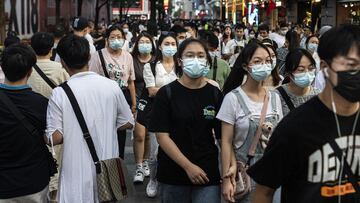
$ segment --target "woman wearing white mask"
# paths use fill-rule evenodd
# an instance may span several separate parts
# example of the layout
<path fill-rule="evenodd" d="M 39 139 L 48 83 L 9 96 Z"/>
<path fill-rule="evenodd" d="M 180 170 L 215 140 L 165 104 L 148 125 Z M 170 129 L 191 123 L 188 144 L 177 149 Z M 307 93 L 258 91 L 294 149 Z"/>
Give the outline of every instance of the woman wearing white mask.
<path fill-rule="evenodd" d="M 154 37 L 144 32 L 138 36 L 133 49 L 132 54 L 134 63 L 134 67 L 136 79 L 135 82 L 137 102 L 138 104 L 140 98 L 143 93 L 145 87 L 145 83 L 143 75 L 144 65 L 151 62 L 155 59 L 155 54 L 156 50 L 152 38 Z M 134 138 L 133 147 L 136 165 L 141 167 L 143 169 L 141 174 L 136 173 L 134 179 L 141 178 L 136 181 L 142 182 L 144 176 L 150 176 L 150 171 L 147 160 L 149 156 L 150 144 L 149 140 L 149 136 L 146 136 L 146 129 L 144 125 L 141 121 L 137 120 L 134 131 Z M 138 112 L 138 117 L 139 119 L 139 109 Z"/>
<path fill-rule="evenodd" d="M 123 31 L 120 26 L 112 25 L 106 32 L 106 47 L 92 54 L 91 58 L 89 62 L 89 71 L 92 71 L 104 76 L 117 82 L 120 88 L 121 88 L 128 103 L 131 108 L 133 114 L 135 115 L 136 109 L 136 102 L 135 79 L 135 75 L 133 63 L 133 59 L 130 53 L 121 49 L 124 45 L 125 41 L 125 35 Z M 119 156 L 124 159 L 124 154 L 126 135 L 126 131 L 118 131 L 119 149 Z"/>
<path fill-rule="evenodd" d="M 303 49 L 298 48 L 292 51 L 288 54 L 286 59 L 285 66 L 285 72 L 289 78 L 289 83 L 285 84 L 275 90 L 280 95 L 283 112 L 284 116 L 288 114 L 290 111 L 304 103 L 321 92 L 319 90 L 311 86 L 315 78 L 315 61 L 309 52 Z"/>
<path fill-rule="evenodd" d="M 263 85 L 263 81 L 271 74 L 272 68 L 272 62 L 270 54 L 266 46 L 258 42 L 254 41 L 248 44 L 240 54 L 224 86 L 224 93 L 227 93 L 222 104 L 219 112 L 217 118 L 222 121 L 221 155 L 223 176 L 223 195 L 226 201 L 246 203 L 250 202 L 251 192 L 241 197 L 237 196 L 235 191 L 241 189 L 235 185 L 235 170 L 237 162 L 252 165 L 262 157 L 265 148 L 272 131 L 282 117 L 282 109 L 280 99 L 278 95 L 267 91 Z M 251 179 L 251 188 L 255 189 L 255 182 Z M 248 76 L 244 84 L 243 79 L 246 74 Z M 247 157 L 251 154 L 251 158 Z"/>
<path fill-rule="evenodd" d="M 161 184 L 160 190 L 161 202 L 168 203 L 175 202 L 186 203 L 190 202 L 197 203 L 203 202 L 210 203 L 217 203 L 221 201 L 220 194 L 220 175 L 218 167 L 218 151 L 213 134 L 213 130 L 215 130 L 216 138 L 220 138 L 220 122 L 215 119 L 222 100 L 222 95 L 219 89 L 207 82 L 205 75 L 209 72 L 211 59 L 207 49 L 203 42 L 196 39 L 188 39 L 183 42 L 179 49 L 178 56 L 178 60 L 181 65 L 183 73 L 180 79 L 173 82 L 160 89 L 156 97 L 151 116 L 150 127 L 150 131 L 156 132 L 156 136 L 159 143 L 159 162 L 157 174 L 158 180 Z"/>
<path fill-rule="evenodd" d="M 306 48 L 312 55 L 315 61 L 316 71 L 317 73 L 320 69 L 320 57 L 318 55 L 317 50 L 319 42 L 319 40 L 317 36 L 316 35 L 312 35 L 308 37 L 305 43 L 306 47 Z"/>
<path fill-rule="evenodd" d="M 162 32 L 158 42 L 158 47 L 156 59 L 151 63 L 145 64 L 143 74 L 146 88 L 150 97 L 154 98 L 161 87 L 168 84 L 173 81 L 176 80 L 181 73 L 180 67 L 178 67 L 176 57 L 177 49 L 178 45 L 175 34 L 171 32 Z M 149 160 L 150 172 L 150 180 L 147 186 L 146 191 L 147 196 L 151 197 L 155 197 L 157 195 L 158 187 L 158 183 L 156 178 L 157 160 L 157 151 L 158 145 L 155 136 L 154 132 L 149 130 L 149 134 L 151 142 L 151 147 Z M 142 182 L 143 177 L 141 173 L 141 168 L 138 164 L 136 171 L 134 182 Z M 145 118 L 143 122 L 142 122 L 145 127 L 148 128 L 148 122 L 150 122 L 150 118 Z M 150 107 L 147 114 L 151 111 Z"/>
<path fill-rule="evenodd" d="M 277 53 L 276 51 L 277 47 L 277 43 L 275 43 L 271 40 L 269 39 L 264 39 L 262 42 L 268 49 L 270 56 L 272 60 L 272 68 L 271 75 L 265 80 L 263 85 L 267 90 L 271 90 L 279 86 L 281 83 L 283 79 L 283 77 L 279 75 L 279 72 L 277 64 Z"/>

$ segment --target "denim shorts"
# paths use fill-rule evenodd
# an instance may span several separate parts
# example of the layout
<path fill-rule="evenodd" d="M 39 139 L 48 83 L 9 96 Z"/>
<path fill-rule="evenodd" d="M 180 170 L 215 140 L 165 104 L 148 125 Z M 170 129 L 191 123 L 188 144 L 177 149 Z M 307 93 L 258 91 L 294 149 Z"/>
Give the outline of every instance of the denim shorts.
<path fill-rule="evenodd" d="M 200 186 L 188 186 L 172 185 L 161 183 L 160 184 L 160 193 L 161 203 L 220 203 L 221 201 L 221 192 L 220 185 Z"/>

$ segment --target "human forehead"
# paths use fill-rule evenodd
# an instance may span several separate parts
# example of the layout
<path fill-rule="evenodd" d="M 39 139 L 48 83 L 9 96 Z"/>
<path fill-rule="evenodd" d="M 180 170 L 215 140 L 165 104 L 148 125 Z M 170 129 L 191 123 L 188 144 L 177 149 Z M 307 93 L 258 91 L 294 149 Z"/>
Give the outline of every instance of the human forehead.
<path fill-rule="evenodd" d="M 177 37 L 181 37 L 185 36 L 186 38 L 186 32 L 180 32 L 182 33 L 178 33 L 177 36 Z"/>
<path fill-rule="evenodd" d="M 301 58 L 298 66 L 307 66 L 312 65 L 312 64 L 311 60 L 306 56 L 304 54 Z"/>
<path fill-rule="evenodd" d="M 319 42 L 318 38 L 314 36 L 315 37 L 311 37 L 309 40 L 309 42 Z"/>
<path fill-rule="evenodd" d="M 142 36 L 139 40 L 139 42 L 151 42 L 151 41 L 148 37 Z"/>
<path fill-rule="evenodd" d="M 269 53 L 262 47 L 258 47 L 260 48 L 257 48 L 253 55 L 251 59 L 259 58 L 263 59 L 269 57 Z"/>
<path fill-rule="evenodd" d="M 169 36 L 167 37 L 163 40 L 162 44 L 169 43 L 176 43 L 176 40 L 172 37 Z"/>
<path fill-rule="evenodd" d="M 110 37 L 113 36 L 122 36 L 122 32 L 119 30 L 113 30 L 112 32 L 111 30 Z"/>
<path fill-rule="evenodd" d="M 346 56 L 338 56 L 333 59 L 334 60 L 336 60 L 342 62 L 360 62 L 360 54 L 358 49 L 356 45 L 353 45 Z"/>
<path fill-rule="evenodd" d="M 128 24 L 124 24 L 123 27 L 124 28 L 129 28 L 129 25 Z"/>
<path fill-rule="evenodd" d="M 185 49 L 184 48 L 183 54 L 191 54 L 189 53 L 196 54 L 205 54 L 206 52 L 204 48 L 200 43 L 196 42 L 191 42 L 193 43 L 188 44 Z"/>
<path fill-rule="evenodd" d="M 270 55 L 275 55 L 275 53 L 271 47 L 267 47 L 268 52 L 269 50 Z"/>

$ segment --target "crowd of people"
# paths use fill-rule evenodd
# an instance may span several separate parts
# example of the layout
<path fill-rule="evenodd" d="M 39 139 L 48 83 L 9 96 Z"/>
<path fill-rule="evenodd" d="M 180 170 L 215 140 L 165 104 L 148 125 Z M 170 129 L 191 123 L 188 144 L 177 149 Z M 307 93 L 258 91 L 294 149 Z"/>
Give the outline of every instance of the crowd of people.
<path fill-rule="evenodd" d="M 67 32 L 63 26 L 55 26 L 53 33 L 41 32 L 35 33 L 28 44 L 23 43 L 14 32 L 10 32 L 4 43 L 5 48 L 1 56 L 0 89 L 0 203 L 17 202 L 57 202 L 61 203 L 86 202 L 99 202 L 96 179 L 96 167 L 76 115 L 64 88 L 64 83 L 70 87 L 79 105 L 100 161 L 117 157 L 124 159 L 126 136 L 131 131 L 136 169 L 130 173 L 134 184 L 145 183 L 144 178 L 149 177 L 145 193 L 149 198 L 158 196 L 163 203 L 199 203 L 218 203 L 222 201 L 245 203 L 316 202 L 358 202 L 360 197 L 360 164 L 360 123 L 358 119 L 360 110 L 360 26 L 346 25 L 336 27 L 324 26 L 317 32 L 313 32 L 310 27 L 281 22 L 272 31 L 268 24 L 261 24 L 257 27 L 243 24 L 228 24 L 217 21 L 198 24 L 190 21 L 175 21 L 170 24 L 154 25 L 150 22 L 136 25 L 129 22 L 117 23 L 107 26 L 95 26 L 93 22 L 78 16 L 72 21 L 71 32 Z"/>

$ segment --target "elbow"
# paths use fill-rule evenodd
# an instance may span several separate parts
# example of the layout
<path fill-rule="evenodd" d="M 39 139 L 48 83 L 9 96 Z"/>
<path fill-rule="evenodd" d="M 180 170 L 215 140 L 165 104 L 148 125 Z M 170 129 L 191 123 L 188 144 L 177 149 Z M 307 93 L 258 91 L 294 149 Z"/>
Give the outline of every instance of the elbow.
<path fill-rule="evenodd" d="M 118 131 L 127 130 L 128 129 L 132 129 L 133 128 L 133 124 L 132 124 L 128 122 L 129 123 L 127 123 L 124 125 L 118 128 Z"/>

